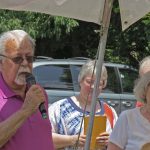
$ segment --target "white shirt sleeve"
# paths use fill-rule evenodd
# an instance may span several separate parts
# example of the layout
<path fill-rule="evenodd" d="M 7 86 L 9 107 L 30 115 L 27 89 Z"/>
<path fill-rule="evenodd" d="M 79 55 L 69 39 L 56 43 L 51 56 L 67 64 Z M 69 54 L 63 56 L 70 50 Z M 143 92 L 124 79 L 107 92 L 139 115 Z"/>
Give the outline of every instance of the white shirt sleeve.
<path fill-rule="evenodd" d="M 118 119 L 110 136 L 109 140 L 110 142 L 115 144 L 121 148 L 124 149 L 127 142 L 128 136 L 128 131 L 127 133 L 128 129 L 128 124 L 127 117 L 125 112 L 121 113 L 121 114 Z"/>
<path fill-rule="evenodd" d="M 60 108 L 58 103 L 56 103 L 58 102 L 54 103 L 51 105 L 50 105 L 48 109 L 49 117 L 51 124 L 52 128 L 52 132 L 57 133 L 58 132 L 58 128 L 56 127 L 58 127 L 58 123 L 60 118 Z"/>

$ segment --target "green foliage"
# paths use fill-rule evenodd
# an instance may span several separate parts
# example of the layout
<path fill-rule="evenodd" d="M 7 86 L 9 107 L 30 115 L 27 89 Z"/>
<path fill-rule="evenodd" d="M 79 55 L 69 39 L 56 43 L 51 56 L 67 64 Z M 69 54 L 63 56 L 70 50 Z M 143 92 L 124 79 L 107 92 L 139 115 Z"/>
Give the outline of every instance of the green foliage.
<path fill-rule="evenodd" d="M 143 18 L 138 21 L 138 22 L 134 24 L 123 32 L 122 33 L 121 29 L 120 12 L 116 11 L 117 9 L 118 11 L 118 7 L 117 3 L 115 3 L 112 14 L 110 27 L 108 37 L 106 51 L 105 56 L 105 60 L 108 61 L 123 63 L 131 65 L 135 67 L 139 66 L 138 65 L 138 62 L 144 57 L 148 55 L 150 55 L 150 13 Z"/>
<path fill-rule="evenodd" d="M 50 15 L 30 12 L 21 12 L 4 10 L 0 10 L 0 32 L 2 32 L 14 29 L 22 29 L 28 32 L 32 36 L 36 39 L 37 50 L 36 53 L 38 55 L 43 55 L 50 56 L 55 58 L 59 58 L 78 57 L 76 56 L 95 58 L 97 51 L 100 38 L 99 35 L 100 26 L 95 24 L 62 17 L 55 17 Z M 121 22 L 120 17 L 119 6 L 117 1 L 115 1 L 112 13 L 107 42 L 105 54 L 105 61 L 121 63 L 129 64 L 133 66 L 137 67 L 138 63 L 142 58 L 150 54 L 150 13 L 127 29 L 126 31 L 122 32 L 121 27 Z"/>
<path fill-rule="evenodd" d="M 58 39 L 65 34 L 69 34 L 73 29 L 74 27 L 78 26 L 78 22 L 75 20 L 67 18 L 61 17 L 54 17 L 50 15 L 46 14 L 37 13 L 29 12 L 24 12 L 18 11 L 20 12 L 15 11 L 5 10 L 0 10 L 0 32 L 2 32 L 14 29 L 23 29 L 29 33 L 29 34 L 35 38 L 52 38 L 54 37 Z"/>

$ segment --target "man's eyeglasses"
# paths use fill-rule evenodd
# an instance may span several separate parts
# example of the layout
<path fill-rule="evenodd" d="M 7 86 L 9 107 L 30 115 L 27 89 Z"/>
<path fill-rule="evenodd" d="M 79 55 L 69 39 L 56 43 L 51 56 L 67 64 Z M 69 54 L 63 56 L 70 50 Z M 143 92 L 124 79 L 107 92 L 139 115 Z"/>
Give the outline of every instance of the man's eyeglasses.
<path fill-rule="evenodd" d="M 20 56 L 12 57 L 13 58 L 3 55 L 4 54 L 0 54 L 0 56 L 7 58 L 11 60 L 16 64 L 21 64 L 24 60 L 25 59 L 26 59 L 28 63 L 33 63 L 33 61 L 34 61 L 36 57 L 34 56 L 25 56 L 25 58 L 24 58 Z"/>

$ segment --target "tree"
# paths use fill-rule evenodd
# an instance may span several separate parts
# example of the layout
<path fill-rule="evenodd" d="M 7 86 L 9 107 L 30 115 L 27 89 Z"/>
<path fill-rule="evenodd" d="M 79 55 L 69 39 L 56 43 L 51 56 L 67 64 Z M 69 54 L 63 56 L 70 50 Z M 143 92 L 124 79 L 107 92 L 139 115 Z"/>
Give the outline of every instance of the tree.
<path fill-rule="evenodd" d="M 56 58 L 80 57 L 86 57 L 95 58 L 100 38 L 99 34 L 100 30 L 100 26 L 96 24 L 63 17 L 55 17 L 50 15 L 30 12 L 21 12 L 5 10 L 0 10 L 0 32 L 7 31 L 13 29 L 22 29 L 28 32 L 32 36 L 36 39 L 36 55 L 41 55 L 50 56 Z M 112 13 L 107 42 L 105 56 L 105 61 L 123 63 L 132 65 L 136 67 L 138 63 L 137 62 L 147 55 L 150 55 L 150 13 L 142 19 L 123 32 L 121 30 L 121 25 L 119 8 L 117 0 L 115 1 Z"/>
<path fill-rule="evenodd" d="M 61 17 L 55 17 L 50 15 L 38 13 L 30 12 L 16 11 L 4 10 L 0 10 L 0 32 L 2 32 L 14 29 L 23 29 L 25 30 L 35 38 L 50 38 L 54 36 L 58 39 L 59 39 L 62 34 L 66 34 L 70 33 L 73 29 L 74 27 L 78 26 L 78 22 L 75 20 L 67 18 Z"/>
<path fill-rule="evenodd" d="M 113 9 L 113 14 L 112 12 L 111 23 L 108 38 L 107 48 L 105 57 L 107 61 L 111 61 L 109 60 L 116 62 L 129 64 L 136 67 L 138 66 L 138 62 L 144 57 L 150 54 L 150 13 L 146 16 L 133 25 L 123 32 L 121 31 L 121 27 L 120 14 L 118 4 L 116 0 Z"/>

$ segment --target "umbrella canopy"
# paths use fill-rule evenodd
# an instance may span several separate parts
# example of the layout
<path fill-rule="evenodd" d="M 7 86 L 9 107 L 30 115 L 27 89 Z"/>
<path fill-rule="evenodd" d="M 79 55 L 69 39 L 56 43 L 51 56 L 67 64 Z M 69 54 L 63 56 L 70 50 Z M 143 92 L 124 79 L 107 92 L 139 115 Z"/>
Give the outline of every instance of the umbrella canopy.
<path fill-rule="evenodd" d="M 0 0 L 0 7 L 1 9 L 20 10 L 38 12 L 54 15 L 67 17 L 95 23 L 100 24 L 102 20 L 103 13 L 103 9 L 105 4 L 105 0 L 97 0 L 91 1 L 93 0 Z M 150 11 L 150 0 L 119 0 L 120 8 L 121 12 L 122 28 L 123 30 L 127 28 L 135 22 L 141 18 Z"/>
<path fill-rule="evenodd" d="M 141 18 L 146 14 L 150 12 L 150 0 L 119 0 L 120 8 L 122 24 L 122 29 L 124 30 L 134 23 L 135 22 L 139 20 Z"/>

